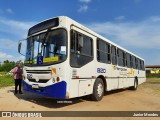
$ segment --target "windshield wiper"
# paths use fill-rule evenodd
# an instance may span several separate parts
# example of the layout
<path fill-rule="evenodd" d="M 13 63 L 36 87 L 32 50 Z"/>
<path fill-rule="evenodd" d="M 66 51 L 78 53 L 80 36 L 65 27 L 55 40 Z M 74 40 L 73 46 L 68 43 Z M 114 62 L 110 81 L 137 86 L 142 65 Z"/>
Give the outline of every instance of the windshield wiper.
<path fill-rule="evenodd" d="M 43 41 L 41 47 L 41 52 L 39 53 L 40 41 L 38 47 L 38 51 L 37 55 L 38 57 L 40 53 L 41 56 L 42 54 L 42 48 L 43 48 L 45 43 L 47 43 L 48 39 L 49 35 L 50 36 L 49 32 L 50 34 L 51 29 L 49 28 L 46 33 L 43 39 Z"/>

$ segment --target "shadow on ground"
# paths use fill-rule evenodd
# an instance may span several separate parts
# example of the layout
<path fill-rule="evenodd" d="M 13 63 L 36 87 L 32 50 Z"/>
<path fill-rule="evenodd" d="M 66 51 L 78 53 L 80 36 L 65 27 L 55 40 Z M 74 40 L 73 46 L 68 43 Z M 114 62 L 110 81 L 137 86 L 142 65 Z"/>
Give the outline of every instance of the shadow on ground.
<path fill-rule="evenodd" d="M 41 95 L 36 94 L 23 91 L 23 94 L 14 94 L 14 90 L 10 90 L 10 92 L 12 92 L 15 96 L 16 97 L 19 99 L 34 103 L 39 105 L 42 106 L 49 108 L 60 108 L 71 105 L 79 103 L 87 100 L 87 98 L 83 99 L 84 98 L 79 98 L 67 99 L 69 100 L 65 99 L 57 99 L 45 97 Z"/>
<path fill-rule="evenodd" d="M 91 100 L 91 96 L 85 96 L 76 98 L 68 99 L 58 99 L 48 98 L 41 95 L 38 95 L 36 94 L 23 91 L 23 94 L 15 94 L 15 98 L 16 96 L 19 100 L 20 99 L 34 103 L 39 105 L 42 106 L 49 108 L 60 108 L 76 104 L 87 101 L 93 102 L 95 102 Z M 109 95 L 116 94 L 117 92 L 117 94 L 126 90 L 127 89 L 118 89 L 120 90 L 116 90 L 105 92 L 104 97 L 107 97 Z M 14 95 L 14 90 L 10 90 L 10 93 L 11 91 Z"/>

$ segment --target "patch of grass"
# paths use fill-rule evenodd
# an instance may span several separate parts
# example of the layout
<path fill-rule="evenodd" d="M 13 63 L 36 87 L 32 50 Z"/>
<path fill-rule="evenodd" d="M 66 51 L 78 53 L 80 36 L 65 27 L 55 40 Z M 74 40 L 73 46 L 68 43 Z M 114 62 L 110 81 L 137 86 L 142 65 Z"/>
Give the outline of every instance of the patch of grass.
<path fill-rule="evenodd" d="M 14 85 L 14 81 L 13 77 L 9 76 L 5 76 L 7 75 L 3 76 L 0 76 L 0 88 L 8 86 L 10 86 Z"/>
<path fill-rule="evenodd" d="M 147 73 L 146 78 L 160 78 L 160 74 L 148 74 Z"/>
<path fill-rule="evenodd" d="M 7 72 L 0 72 L 0 75 L 6 75 Z"/>

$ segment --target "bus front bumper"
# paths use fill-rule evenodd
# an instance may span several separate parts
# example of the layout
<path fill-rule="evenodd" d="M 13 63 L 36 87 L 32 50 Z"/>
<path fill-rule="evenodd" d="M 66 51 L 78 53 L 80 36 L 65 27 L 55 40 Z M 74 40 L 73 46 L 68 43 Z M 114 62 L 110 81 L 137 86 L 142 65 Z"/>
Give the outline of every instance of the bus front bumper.
<path fill-rule="evenodd" d="M 59 82 L 55 84 L 49 86 L 36 88 L 35 90 L 35 88 L 33 89 L 31 85 L 27 84 L 23 79 L 23 87 L 24 91 L 30 92 L 46 96 L 47 97 L 58 98 L 62 99 L 66 99 L 66 89 L 67 89 L 66 87 L 67 85 L 65 81 Z"/>

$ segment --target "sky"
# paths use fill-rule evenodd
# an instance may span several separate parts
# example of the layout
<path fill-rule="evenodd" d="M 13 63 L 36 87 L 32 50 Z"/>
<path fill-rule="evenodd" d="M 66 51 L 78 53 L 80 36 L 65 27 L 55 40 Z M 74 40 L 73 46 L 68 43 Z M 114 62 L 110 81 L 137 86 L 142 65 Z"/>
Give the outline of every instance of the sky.
<path fill-rule="evenodd" d="M 62 15 L 67 16 L 86 26 L 87 27 L 105 37 L 128 50 L 145 59 L 145 65 L 160 65 L 160 5 L 160 0 L 1 0 L 0 5 L 0 62 L 7 60 L 16 61 L 25 58 L 17 52 L 18 41 L 26 38 L 28 29 L 38 22 L 42 21 L 46 19 Z"/>

